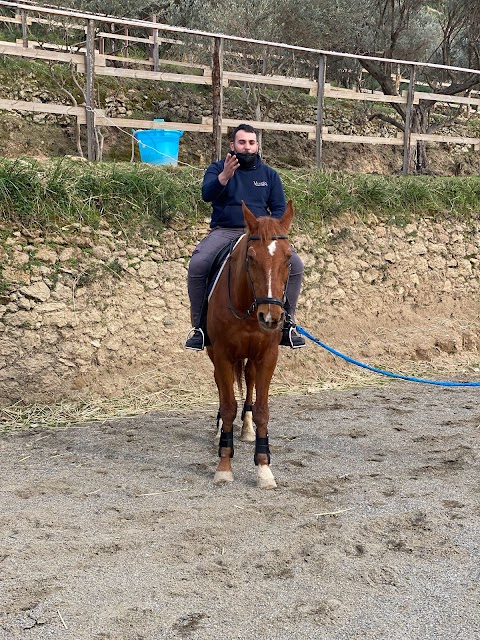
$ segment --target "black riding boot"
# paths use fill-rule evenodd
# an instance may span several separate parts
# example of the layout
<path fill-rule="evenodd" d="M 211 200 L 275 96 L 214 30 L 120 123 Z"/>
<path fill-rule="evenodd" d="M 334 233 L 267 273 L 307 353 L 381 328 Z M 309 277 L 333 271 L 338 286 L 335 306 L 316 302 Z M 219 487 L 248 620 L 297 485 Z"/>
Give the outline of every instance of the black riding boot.
<path fill-rule="evenodd" d="M 291 317 L 288 314 L 284 323 L 282 333 L 282 337 L 280 342 L 280 346 L 287 346 L 293 349 L 301 348 L 306 346 L 305 339 L 294 330 L 296 326 Z"/>
<path fill-rule="evenodd" d="M 200 328 L 193 328 L 188 335 L 184 348 L 197 351 L 203 351 L 205 344 L 205 336 L 204 331 Z"/>

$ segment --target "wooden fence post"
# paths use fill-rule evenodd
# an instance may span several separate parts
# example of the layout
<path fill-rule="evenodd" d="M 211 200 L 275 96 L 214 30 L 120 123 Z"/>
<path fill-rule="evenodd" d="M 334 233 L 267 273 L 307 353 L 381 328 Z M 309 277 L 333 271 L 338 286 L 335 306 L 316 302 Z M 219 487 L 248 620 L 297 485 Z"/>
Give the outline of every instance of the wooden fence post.
<path fill-rule="evenodd" d="M 127 26 L 124 30 L 125 39 L 122 52 L 124 57 L 128 58 L 129 54 L 129 39 L 128 41 L 129 34 L 129 30 Z"/>
<path fill-rule="evenodd" d="M 110 53 L 113 55 L 117 55 L 117 44 L 116 40 L 112 38 L 110 41 Z M 110 30 L 113 35 L 115 32 L 115 25 L 112 23 L 110 26 Z"/>
<path fill-rule="evenodd" d="M 411 121 L 412 109 L 415 91 L 415 66 L 412 66 L 411 68 L 407 100 L 405 120 L 404 141 L 404 149 L 402 173 L 403 175 L 407 175 L 409 173 L 410 163 L 411 137 Z"/>
<path fill-rule="evenodd" d="M 159 60 L 158 37 L 158 29 L 152 29 L 153 37 L 152 53 L 153 65 L 153 70 L 158 73 L 159 67 Z M 157 22 L 156 15 L 152 15 L 152 22 Z"/>
<path fill-rule="evenodd" d="M 401 81 L 401 68 L 400 64 L 397 64 L 396 66 L 395 85 L 395 86 L 397 93 L 400 93 Z"/>
<path fill-rule="evenodd" d="M 24 48 L 28 48 L 28 32 L 27 17 L 27 13 L 25 10 L 21 10 L 20 15 L 21 15 L 22 31 L 23 46 Z"/>
<path fill-rule="evenodd" d="M 316 166 L 319 170 L 322 166 L 323 129 L 324 113 L 324 99 L 326 70 L 326 55 L 320 56 L 318 71 L 318 82 L 317 105 L 316 132 Z"/>
<path fill-rule="evenodd" d="M 223 104 L 223 38 L 215 37 L 214 42 L 214 46 L 212 62 L 212 81 L 213 109 L 212 113 L 213 117 L 212 133 L 213 137 L 213 150 L 212 155 L 213 161 L 217 161 L 221 159 L 222 155 L 222 126 Z"/>
<path fill-rule="evenodd" d="M 90 19 L 87 21 L 86 38 L 85 67 L 86 69 L 86 85 L 85 100 L 87 135 L 87 157 L 90 162 L 96 160 L 95 145 L 95 103 L 94 88 L 95 66 L 95 21 Z"/>

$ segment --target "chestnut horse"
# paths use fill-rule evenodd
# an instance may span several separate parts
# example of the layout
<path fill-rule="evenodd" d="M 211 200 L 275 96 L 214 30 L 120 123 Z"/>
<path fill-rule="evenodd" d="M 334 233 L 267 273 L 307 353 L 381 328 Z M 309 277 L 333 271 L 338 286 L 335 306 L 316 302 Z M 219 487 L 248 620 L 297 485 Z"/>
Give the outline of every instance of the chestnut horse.
<path fill-rule="evenodd" d="M 270 468 L 270 455 L 267 429 L 269 417 L 268 396 L 271 379 L 278 359 L 278 350 L 285 313 L 284 306 L 292 252 L 287 238 L 294 211 L 290 200 L 281 220 L 266 215 L 257 219 L 242 201 L 246 233 L 239 241 L 229 257 L 209 301 L 207 321 L 207 332 L 212 345 L 206 348 L 214 367 L 214 374 L 219 393 L 221 429 L 219 445 L 219 461 L 213 483 L 233 482 L 231 459 L 234 451 L 233 438 L 233 424 L 237 411 L 234 389 L 235 377 L 241 389 L 241 377 L 244 370 L 246 385 L 246 399 L 242 415 L 243 421 L 241 440 L 249 442 L 255 441 L 255 463 L 257 467 L 257 486 L 264 488 L 276 488 L 276 483 Z M 252 416 L 256 427 L 256 434 L 252 425 Z M 252 405 L 254 388 L 256 402 Z"/>

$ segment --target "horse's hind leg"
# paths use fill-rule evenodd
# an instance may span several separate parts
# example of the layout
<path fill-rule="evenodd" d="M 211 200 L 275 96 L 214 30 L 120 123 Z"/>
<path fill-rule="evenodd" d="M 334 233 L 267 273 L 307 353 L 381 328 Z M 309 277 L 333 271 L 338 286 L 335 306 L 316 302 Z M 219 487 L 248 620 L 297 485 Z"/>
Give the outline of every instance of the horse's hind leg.
<path fill-rule="evenodd" d="M 246 393 L 246 398 L 242 413 L 242 428 L 240 438 L 241 441 L 246 442 L 255 442 L 255 431 L 253 425 L 253 395 L 255 384 L 255 364 L 250 360 L 248 360 L 245 369 Z"/>
<path fill-rule="evenodd" d="M 215 363 L 215 379 L 219 393 L 220 403 L 219 413 L 221 421 L 221 430 L 218 453 L 220 458 L 214 477 L 214 483 L 217 484 L 233 481 L 233 473 L 231 463 L 234 451 L 233 440 L 233 422 L 235 418 L 237 410 L 237 404 L 234 393 L 234 383 L 233 366 L 227 361 L 218 362 L 216 358 Z"/>

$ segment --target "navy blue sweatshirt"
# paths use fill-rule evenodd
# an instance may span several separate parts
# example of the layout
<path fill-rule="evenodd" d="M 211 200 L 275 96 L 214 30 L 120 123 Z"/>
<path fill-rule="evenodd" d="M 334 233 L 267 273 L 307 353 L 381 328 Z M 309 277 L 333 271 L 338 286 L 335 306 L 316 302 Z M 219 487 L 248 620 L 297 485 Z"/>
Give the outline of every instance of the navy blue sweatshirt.
<path fill-rule="evenodd" d="M 223 170 L 224 164 L 223 160 L 211 164 L 206 170 L 202 186 L 202 197 L 204 201 L 212 203 L 213 210 L 210 227 L 214 228 L 218 226 L 231 228 L 236 227 L 244 227 L 244 217 L 241 203 L 242 199 L 256 217 L 271 215 L 276 218 L 281 218 L 285 212 L 286 204 L 284 192 L 280 177 L 276 171 L 262 162 L 261 158 L 257 154 L 257 162 L 253 167 L 245 169 L 239 167 L 225 187 L 220 184 L 218 177 Z"/>

